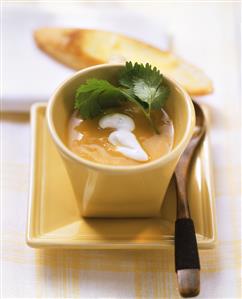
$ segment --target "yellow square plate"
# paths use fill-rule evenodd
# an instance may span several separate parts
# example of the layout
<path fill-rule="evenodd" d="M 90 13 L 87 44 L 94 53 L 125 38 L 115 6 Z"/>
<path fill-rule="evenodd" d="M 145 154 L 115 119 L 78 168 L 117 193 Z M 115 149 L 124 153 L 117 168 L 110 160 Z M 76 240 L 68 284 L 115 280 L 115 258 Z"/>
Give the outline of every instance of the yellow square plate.
<path fill-rule="evenodd" d="M 160 217 L 155 218 L 125 219 L 87 219 L 80 217 L 70 182 L 62 161 L 51 139 L 47 128 L 45 116 L 46 104 L 34 104 L 31 113 L 32 137 L 32 151 L 30 191 L 27 236 L 27 243 L 33 247 L 93 249 L 156 249 L 173 246 L 174 238 L 174 225 L 176 210 L 176 204 L 174 184 L 171 182 L 161 209 Z M 189 185 L 189 200 L 191 215 L 194 220 L 199 248 L 212 248 L 215 244 L 216 238 L 213 185 L 211 178 L 211 170 L 208 138 L 206 137 L 197 155 L 196 161 L 192 170 Z"/>

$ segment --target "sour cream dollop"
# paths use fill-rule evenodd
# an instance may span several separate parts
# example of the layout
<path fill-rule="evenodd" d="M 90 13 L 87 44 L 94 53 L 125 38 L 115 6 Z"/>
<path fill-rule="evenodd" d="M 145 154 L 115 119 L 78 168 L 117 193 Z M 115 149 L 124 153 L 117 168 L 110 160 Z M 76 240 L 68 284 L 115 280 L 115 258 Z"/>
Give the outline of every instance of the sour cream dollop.
<path fill-rule="evenodd" d="M 104 129 L 107 128 L 112 128 L 117 130 L 113 132 L 108 136 L 108 141 L 115 146 L 116 150 L 125 156 L 132 159 L 139 161 L 148 161 L 148 156 L 141 146 L 136 137 L 132 132 L 135 128 L 135 124 L 132 118 L 124 114 L 118 113 L 113 114 L 109 114 L 103 117 L 99 121 L 99 126 Z"/>

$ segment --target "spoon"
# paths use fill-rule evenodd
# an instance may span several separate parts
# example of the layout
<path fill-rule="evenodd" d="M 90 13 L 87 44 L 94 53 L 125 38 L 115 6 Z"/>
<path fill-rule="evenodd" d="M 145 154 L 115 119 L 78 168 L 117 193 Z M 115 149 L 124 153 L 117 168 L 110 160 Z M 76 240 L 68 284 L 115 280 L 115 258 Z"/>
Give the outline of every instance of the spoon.
<path fill-rule="evenodd" d="M 174 178 L 175 176 L 177 199 L 177 217 L 175 227 L 175 264 L 179 291 L 181 296 L 186 297 L 193 297 L 198 295 L 200 291 L 200 265 L 197 245 L 195 231 L 193 222 L 190 216 L 189 206 L 187 196 L 187 186 L 190 168 L 196 151 L 204 137 L 206 132 L 205 117 L 202 108 L 193 100 L 196 118 L 196 123 L 193 135 L 188 145 L 182 155 L 176 167 L 175 173 Z"/>

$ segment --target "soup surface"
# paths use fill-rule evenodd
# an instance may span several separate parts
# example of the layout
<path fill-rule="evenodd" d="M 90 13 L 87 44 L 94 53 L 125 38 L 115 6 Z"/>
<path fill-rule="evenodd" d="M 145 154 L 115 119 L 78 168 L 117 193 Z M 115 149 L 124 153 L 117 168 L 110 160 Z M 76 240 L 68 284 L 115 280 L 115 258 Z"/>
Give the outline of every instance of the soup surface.
<path fill-rule="evenodd" d="M 160 132 L 160 134 L 156 134 L 140 109 L 132 104 L 128 104 L 126 105 L 106 110 L 104 114 L 93 119 L 83 120 L 79 117 L 77 110 L 73 113 L 69 121 L 68 132 L 68 147 L 80 157 L 102 164 L 119 165 L 137 165 L 155 160 L 168 153 L 172 149 L 174 136 L 174 131 L 172 121 L 164 110 L 156 111 L 152 111 L 152 118 Z M 110 135 L 118 129 L 114 128 L 102 128 L 100 125 L 104 116 L 111 116 L 117 113 L 128 116 L 133 120 L 135 126 L 131 133 L 126 133 L 133 135 L 133 139 L 136 139 L 141 150 L 145 155 L 145 160 L 141 161 L 126 155 L 118 150 L 119 142 L 115 145 L 110 142 Z M 130 146 L 126 144 L 127 148 L 128 150 Z"/>

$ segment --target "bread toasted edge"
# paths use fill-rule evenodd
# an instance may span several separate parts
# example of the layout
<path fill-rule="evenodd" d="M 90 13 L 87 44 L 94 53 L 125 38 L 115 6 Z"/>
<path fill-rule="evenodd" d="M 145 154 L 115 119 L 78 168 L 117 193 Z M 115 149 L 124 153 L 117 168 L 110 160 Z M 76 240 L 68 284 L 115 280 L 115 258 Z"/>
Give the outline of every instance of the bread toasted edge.
<path fill-rule="evenodd" d="M 101 30 L 89 29 L 72 28 L 48 27 L 44 27 L 38 29 L 34 31 L 33 35 L 35 42 L 39 49 L 40 49 L 54 59 L 58 61 L 66 66 L 75 70 L 79 70 L 94 65 L 108 63 L 108 61 L 101 60 L 93 57 L 81 50 L 80 44 L 79 43 L 78 51 L 73 50 L 75 47 L 75 38 L 78 34 L 78 42 L 80 43 L 80 37 L 85 34 L 89 33 L 91 31 L 99 31 Z M 178 57 L 177 58 L 178 60 L 187 65 L 203 73 L 205 78 L 207 79 L 207 86 L 202 88 L 194 87 L 194 89 L 192 85 L 185 87 L 185 88 L 191 96 L 200 96 L 207 95 L 213 92 L 213 88 L 212 81 L 205 75 L 201 69 L 189 63 Z M 69 42 L 65 52 L 60 51 L 56 51 L 54 45 L 53 41 L 56 37 L 55 35 L 59 33 L 63 34 L 63 31 L 67 33 L 69 38 L 71 35 L 71 41 Z M 138 42 L 153 50 L 165 53 L 167 51 L 163 51 L 145 42 L 117 33 L 119 35 L 126 39 Z M 51 37 L 50 34 L 54 34 L 52 39 L 52 43 L 48 44 L 48 36 Z M 71 49 L 68 53 L 68 48 Z"/>
<path fill-rule="evenodd" d="M 75 59 L 73 59 L 73 50 L 68 54 L 68 48 L 75 43 L 75 34 L 78 33 L 80 39 L 81 32 L 79 28 L 72 28 L 68 29 L 64 28 L 52 28 L 44 27 L 34 31 L 33 35 L 35 42 L 39 49 L 43 51 L 51 57 L 70 68 L 77 70 L 90 66 L 98 64 L 106 63 L 106 62 L 94 58 L 79 49 L 78 50 L 78 55 L 74 55 Z M 60 33 L 61 32 L 67 32 L 68 34 L 73 36 L 72 40 L 68 43 L 67 48 L 65 52 L 59 51 L 55 49 L 55 42 L 54 44 L 55 37 L 53 38 L 52 43 L 48 43 L 48 39 L 51 38 L 50 34 Z"/>

